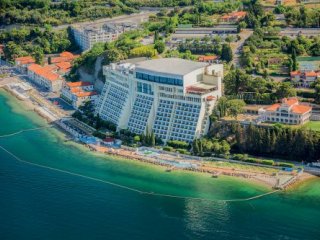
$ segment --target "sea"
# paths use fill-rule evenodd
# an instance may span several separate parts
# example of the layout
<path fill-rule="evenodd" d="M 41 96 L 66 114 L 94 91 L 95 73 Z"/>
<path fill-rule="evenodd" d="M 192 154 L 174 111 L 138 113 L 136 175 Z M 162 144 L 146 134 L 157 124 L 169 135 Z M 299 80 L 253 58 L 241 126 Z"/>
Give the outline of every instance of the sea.
<path fill-rule="evenodd" d="M 0 94 L 0 240 L 38 239 L 45 240 L 71 239 L 136 240 L 178 239 L 251 240 L 320 240 L 320 178 L 307 181 L 290 190 L 282 191 L 252 200 L 243 200 L 271 191 L 265 187 L 248 181 L 230 177 L 211 178 L 210 175 L 180 171 L 167 172 L 161 167 L 91 152 L 83 146 L 68 140 L 65 135 L 47 123 L 31 110 L 25 110 L 21 102 L 1 89 Z M 21 131 L 40 127 L 49 127 L 32 131 Z"/>

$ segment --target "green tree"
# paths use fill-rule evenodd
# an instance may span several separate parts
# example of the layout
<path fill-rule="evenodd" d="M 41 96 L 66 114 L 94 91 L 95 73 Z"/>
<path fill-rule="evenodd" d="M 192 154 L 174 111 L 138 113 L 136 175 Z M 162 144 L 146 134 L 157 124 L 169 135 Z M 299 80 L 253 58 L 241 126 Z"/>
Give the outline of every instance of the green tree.
<path fill-rule="evenodd" d="M 141 141 L 141 139 L 139 135 L 136 135 L 136 137 L 135 135 L 133 139 L 135 143 L 137 143 Z"/>
<path fill-rule="evenodd" d="M 164 52 L 165 48 L 165 43 L 162 41 L 158 40 L 155 44 L 155 46 L 154 46 L 158 53 L 160 54 Z"/>
<path fill-rule="evenodd" d="M 33 56 L 35 60 L 36 63 L 42 65 L 43 63 L 44 56 L 43 49 L 41 47 L 37 46 L 34 49 Z"/>
<path fill-rule="evenodd" d="M 229 44 L 223 44 L 222 48 L 221 59 L 227 61 L 225 62 L 229 62 L 232 61 L 233 57 L 232 49 L 231 48 Z"/>
<path fill-rule="evenodd" d="M 154 33 L 154 43 L 156 43 L 159 39 L 159 32 L 156 30 Z"/>
<path fill-rule="evenodd" d="M 292 87 L 291 83 L 285 82 L 282 83 L 281 82 L 277 89 L 275 93 L 275 95 L 276 99 L 280 99 L 289 97 L 293 97 L 296 96 L 296 90 Z"/>
<path fill-rule="evenodd" d="M 156 138 L 154 133 L 152 130 L 151 134 L 150 139 L 151 137 L 151 146 L 155 146 L 156 144 Z"/>
<path fill-rule="evenodd" d="M 197 139 L 195 139 L 192 144 L 192 147 L 193 153 L 197 155 L 197 153 L 198 155 L 200 151 L 199 144 L 199 140 Z"/>
<path fill-rule="evenodd" d="M 292 61 L 292 71 L 296 71 L 298 67 L 296 56 L 296 51 L 294 47 L 292 50 L 292 57 L 291 55 Z"/>
<path fill-rule="evenodd" d="M 222 140 L 221 143 L 220 153 L 226 155 L 230 154 L 231 147 L 230 146 L 226 140 Z"/>
<path fill-rule="evenodd" d="M 244 111 L 243 109 L 245 106 L 246 105 L 244 101 L 242 100 L 236 99 L 232 99 L 234 100 L 229 100 L 227 103 L 227 108 L 228 114 L 236 119 L 237 119 L 237 116 Z"/>

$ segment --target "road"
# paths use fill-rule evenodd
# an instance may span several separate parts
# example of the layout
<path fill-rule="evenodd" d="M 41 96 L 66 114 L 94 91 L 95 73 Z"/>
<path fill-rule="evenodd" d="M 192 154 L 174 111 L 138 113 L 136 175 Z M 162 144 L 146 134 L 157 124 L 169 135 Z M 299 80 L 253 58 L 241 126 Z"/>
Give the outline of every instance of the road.
<path fill-rule="evenodd" d="M 70 24 L 66 24 L 53 27 L 53 29 L 57 30 L 61 30 L 73 25 L 79 26 L 83 27 L 91 25 L 101 25 L 103 24 L 112 22 L 113 23 L 128 22 L 132 22 L 139 23 L 147 21 L 149 16 L 156 13 L 157 12 L 151 11 L 146 11 L 135 14 L 127 15 L 123 15 L 112 18 L 105 18 L 99 19 L 92 21 L 81 22 Z"/>
<path fill-rule="evenodd" d="M 98 25 L 110 22 L 118 23 L 119 22 L 129 22 L 127 21 L 139 23 L 146 21 L 150 15 L 155 14 L 159 11 L 152 10 L 148 10 L 146 11 L 142 11 L 139 13 L 128 15 L 122 15 L 112 18 L 103 18 L 91 21 L 79 22 L 74 23 L 70 24 L 65 24 L 57 26 L 53 26 L 53 29 L 58 30 L 62 30 L 72 25 L 83 26 L 87 26 L 93 24 Z M 0 30 L 10 30 L 14 28 L 19 28 L 25 26 L 22 24 L 14 24 L 10 25 L 0 26 Z"/>
<path fill-rule="evenodd" d="M 240 67 L 240 59 L 243 45 L 246 40 L 253 34 L 253 30 L 247 29 L 243 29 L 239 34 L 240 38 L 242 38 L 238 41 L 233 43 L 231 43 L 231 47 L 233 52 L 233 58 L 232 62 L 235 67 Z"/>

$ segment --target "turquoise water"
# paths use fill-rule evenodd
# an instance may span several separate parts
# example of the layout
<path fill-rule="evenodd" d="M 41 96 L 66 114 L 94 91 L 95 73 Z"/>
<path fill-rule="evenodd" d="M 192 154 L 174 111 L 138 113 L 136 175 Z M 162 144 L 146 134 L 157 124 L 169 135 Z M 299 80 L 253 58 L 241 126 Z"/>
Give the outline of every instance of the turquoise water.
<path fill-rule="evenodd" d="M 215 200 L 246 198 L 269 191 L 263 187 L 230 178 L 222 177 L 214 179 L 209 176 L 195 173 L 176 172 L 166 173 L 163 168 L 131 161 L 116 159 L 88 152 L 85 148 L 73 143 L 64 141 L 64 137 L 57 130 L 49 128 L 39 131 L 27 132 L 7 138 L 0 138 L 0 144 L 23 160 L 40 166 L 31 165 L 17 160 L 0 148 L 0 239 L 208 239 L 311 239 L 320 239 L 320 180 L 316 179 L 301 185 L 294 191 L 277 193 L 260 199 L 244 202 L 203 201 L 191 199 L 180 199 L 142 194 L 107 183 L 110 182 L 143 191 L 190 197 L 198 197 Z M 17 131 L 47 125 L 34 112 L 22 110 L 21 104 L 4 92 L 0 92 L 0 136 Z"/>

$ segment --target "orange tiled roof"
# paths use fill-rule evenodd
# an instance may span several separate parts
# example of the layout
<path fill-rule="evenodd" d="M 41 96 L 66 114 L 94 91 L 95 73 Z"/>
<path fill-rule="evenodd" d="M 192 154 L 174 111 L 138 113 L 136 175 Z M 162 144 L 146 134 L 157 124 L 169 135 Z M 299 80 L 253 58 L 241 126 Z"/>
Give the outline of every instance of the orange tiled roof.
<path fill-rule="evenodd" d="M 30 56 L 26 56 L 24 57 L 20 57 L 15 59 L 16 63 L 17 61 L 21 62 L 19 63 L 23 65 L 28 64 L 35 63 L 35 60 Z"/>
<path fill-rule="evenodd" d="M 97 93 L 93 91 L 94 92 L 79 92 L 74 94 L 78 97 L 85 97 L 90 96 L 97 95 Z"/>
<path fill-rule="evenodd" d="M 282 103 L 287 104 L 289 106 L 291 106 L 297 103 L 298 103 L 298 99 L 294 97 L 290 98 L 287 99 L 287 98 L 282 99 Z"/>
<path fill-rule="evenodd" d="M 33 72 L 38 75 L 41 76 L 46 79 L 50 81 L 55 81 L 60 79 L 60 76 L 57 74 L 53 72 L 55 66 L 48 65 L 43 67 L 37 64 L 31 64 L 28 68 L 28 70 Z"/>
<path fill-rule="evenodd" d="M 212 55 L 210 56 L 199 56 L 198 61 L 206 61 L 215 60 L 219 57 Z"/>
<path fill-rule="evenodd" d="M 71 69 L 71 63 L 69 62 L 61 62 L 54 64 L 61 70 L 65 72 Z"/>
<path fill-rule="evenodd" d="M 292 112 L 295 113 L 300 114 L 304 114 L 312 110 L 313 109 L 309 106 L 303 105 L 296 105 L 292 107 Z"/>
<path fill-rule="evenodd" d="M 309 71 L 311 72 L 305 72 L 305 76 L 308 77 L 317 77 L 318 75 L 318 73 L 314 71 Z"/>
<path fill-rule="evenodd" d="M 280 104 L 276 103 L 278 104 L 274 104 L 264 109 L 267 111 L 276 111 L 280 106 Z"/>
<path fill-rule="evenodd" d="M 94 85 L 90 82 L 87 82 L 79 81 L 77 82 L 71 82 L 65 83 L 70 87 L 78 87 L 87 86 Z"/>
<path fill-rule="evenodd" d="M 65 51 L 61 53 L 60 52 L 60 57 L 74 58 L 74 55 L 72 53 Z"/>
<path fill-rule="evenodd" d="M 225 15 L 220 18 L 224 20 L 235 18 L 239 19 L 245 17 L 247 13 L 243 11 L 238 11 L 240 12 L 233 12 Z"/>
<path fill-rule="evenodd" d="M 246 16 L 247 13 L 244 11 L 237 11 L 239 12 L 235 12 L 232 14 L 233 16 L 242 17 Z"/>
<path fill-rule="evenodd" d="M 215 99 L 215 97 L 213 96 L 208 96 L 206 99 L 206 100 L 211 101 Z"/>
<path fill-rule="evenodd" d="M 68 58 L 64 57 L 55 57 L 51 59 L 51 63 L 54 64 L 62 62 L 72 61 Z"/>
<path fill-rule="evenodd" d="M 291 77 L 292 76 L 296 76 L 301 74 L 301 72 L 299 71 L 294 71 L 290 72 Z"/>
<path fill-rule="evenodd" d="M 82 89 L 78 87 L 74 87 L 69 90 L 73 93 L 81 92 L 82 90 Z"/>
<path fill-rule="evenodd" d="M 63 52 L 61 53 L 60 53 L 58 57 L 53 57 L 51 60 L 52 63 L 69 62 L 70 62 L 76 58 L 80 56 L 78 55 L 73 55 L 72 53 L 68 52 Z"/>

